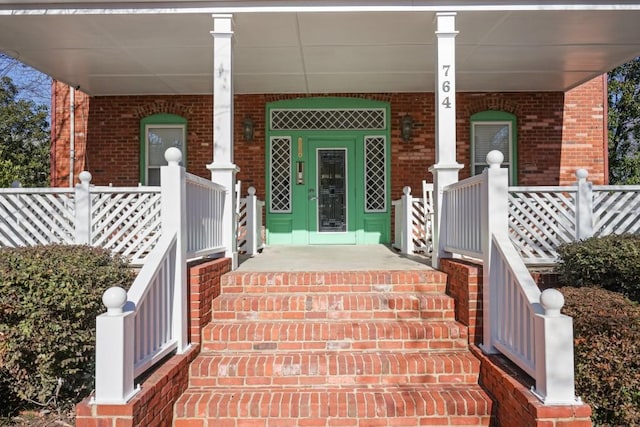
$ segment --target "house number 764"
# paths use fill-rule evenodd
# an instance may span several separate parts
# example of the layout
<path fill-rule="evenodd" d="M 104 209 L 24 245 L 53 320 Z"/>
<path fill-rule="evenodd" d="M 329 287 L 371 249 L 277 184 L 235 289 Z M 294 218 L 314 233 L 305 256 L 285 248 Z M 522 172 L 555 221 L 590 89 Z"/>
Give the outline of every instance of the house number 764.
<path fill-rule="evenodd" d="M 441 86 L 441 90 L 442 94 L 445 94 L 451 91 L 451 84 L 450 80 L 444 80 Z M 452 108 L 451 100 L 449 96 L 445 95 L 441 103 L 444 107 L 448 109 Z M 449 73 L 451 66 L 449 65 L 443 65 L 442 68 L 444 72 L 444 77 L 447 78 L 449 77 Z"/>

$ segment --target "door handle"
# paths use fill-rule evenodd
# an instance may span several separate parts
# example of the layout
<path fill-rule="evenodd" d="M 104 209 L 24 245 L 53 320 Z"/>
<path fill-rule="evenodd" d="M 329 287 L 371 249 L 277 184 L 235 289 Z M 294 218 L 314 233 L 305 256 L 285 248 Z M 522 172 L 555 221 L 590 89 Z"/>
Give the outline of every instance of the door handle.
<path fill-rule="evenodd" d="M 308 200 L 310 201 L 317 200 L 317 196 L 315 194 L 315 190 L 313 189 L 309 189 L 308 192 Z"/>

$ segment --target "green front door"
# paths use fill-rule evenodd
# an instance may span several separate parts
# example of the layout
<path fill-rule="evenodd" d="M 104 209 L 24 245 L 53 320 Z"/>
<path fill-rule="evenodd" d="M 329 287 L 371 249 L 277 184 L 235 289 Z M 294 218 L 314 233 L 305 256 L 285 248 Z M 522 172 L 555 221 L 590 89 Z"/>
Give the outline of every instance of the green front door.
<path fill-rule="evenodd" d="M 266 191 L 267 195 L 266 223 L 267 245 L 366 244 L 389 243 L 390 239 L 391 215 L 388 183 L 390 182 L 389 131 L 387 127 L 388 104 L 373 101 L 336 98 L 315 98 L 283 101 L 268 104 L 267 109 Z"/>

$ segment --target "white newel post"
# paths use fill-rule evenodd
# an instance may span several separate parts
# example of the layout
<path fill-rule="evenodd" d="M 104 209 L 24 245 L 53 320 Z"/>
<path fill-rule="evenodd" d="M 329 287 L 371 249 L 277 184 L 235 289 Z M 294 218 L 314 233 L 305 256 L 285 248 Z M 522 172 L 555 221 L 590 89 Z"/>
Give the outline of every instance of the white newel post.
<path fill-rule="evenodd" d="M 123 308 L 127 300 L 127 293 L 123 288 L 113 287 L 104 292 L 102 299 L 103 303 L 107 308 L 107 312 L 100 315 L 96 318 L 96 370 L 94 403 L 105 404 L 124 404 L 138 391 L 134 387 L 134 327 L 135 315 L 132 311 L 124 312 Z"/>
<path fill-rule="evenodd" d="M 176 339 L 178 344 L 177 353 L 183 353 L 188 347 L 188 311 L 186 256 L 187 241 L 186 222 L 186 169 L 179 164 L 182 159 L 182 154 L 179 149 L 172 147 L 165 151 L 165 159 L 169 165 L 161 167 L 161 210 L 162 232 L 168 234 L 177 233 L 174 290 L 174 303 L 172 315 L 173 335 Z"/>
<path fill-rule="evenodd" d="M 79 174 L 80 183 L 75 185 L 75 243 L 89 245 L 92 243 L 91 230 L 91 206 L 90 183 L 92 176 L 88 171 L 84 171 Z"/>
<path fill-rule="evenodd" d="M 436 13 L 437 29 L 435 33 L 437 37 L 437 52 L 435 101 L 436 121 L 436 164 L 429 169 L 433 175 L 434 187 L 433 251 L 432 262 L 434 268 L 438 268 L 440 258 L 445 256 L 444 241 L 439 234 L 446 228 L 441 227 L 443 188 L 458 181 L 458 172 L 463 166 L 456 161 L 456 81 L 455 52 L 455 38 L 458 33 L 455 29 L 455 21 L 456 13 Z"/>
<path fill-rule="evenodd" d="M 586 239 L 593 236 L 594 219 L 593 214 L 593 196 L 592 183 L 587 181 L 588 173 L 586 169 L 578 169 L 575 174 L 577 178 L 576 205 L 576 216 L 575 220 L 576 226 L 576 233 L 575 237 L 576 241 Z"/>
<path fill-rule="evenodd" d="M 237 246 L 236 231 L 237 223 L 235 213 L 235 185 L 238 168 L 233 162 L 233 112 L 233 83 L 232 60 L 232 15 L 213 15 L 214 21 L 214 29 L 211 33 L 214 41 L 213 93 L 214 91 L 213 110 L 213 163 L 206 166 L 212 173 L 212 181 L 222 185 L 226 188 L 223 210 L 223 243 L 226 249 L 225 256 L 232 259 L 232 269 L 237 268 Z"/>
<path fill-rule="evenodd" d="M 413 254 L 414 250 L 413 233 L 412 219 L 413 199 L 411 193 L 411 189 L 408 185 L 403 188 L 403 195 L 401 199 L 402 219 L 402 227 L 401 253 L 406 254 Z"/>
<path fill-rule="evenodd" d="M 500 167 L 505 158 L 500 151 L 495 150 L 488 153 L 486 159 L 489 166 L 483 173 L 483 191 L 481 204 L 483 269 L 483 338 L 482 350 L 487 353 L 497 353 L 493 343 L 493 337 L 497 336 L 497 325 L 493 318 L 499 308 L 495 306 L 497 301 L 496 294 L 501 291 L 495 288 L 499 285 L 498 280 L 493 278 L 499 272 L 491 272 L 492 237 L 494 234 L 508 236 L 508 169 Z"/>
<path fill-rule="evenodd" d="M 259 226 L 260 222 L 258 218 L 259 210 L 257 204 L 258 204 L 255 187 L 248 187 L 248 195 L 246 199 L 246 248 L 245 248 L 248 255 L 253 256 L 258 253 L 259 237 L 258 233 L 260 233 Z"/>
<path fill-rule="evenodd" d="M 573 322 L 571 317 L 562 315 L 560 311 L 564 304 L 564 298 L 560 292 L 554 289 L 547 289 L 540 295 L 540 302 L 545 311 L 545 314 L 537 314 L 535 319 L 536 381 L 535 392 L 545 405 L 572 405 L 580 402 L 575 395 Z"/>

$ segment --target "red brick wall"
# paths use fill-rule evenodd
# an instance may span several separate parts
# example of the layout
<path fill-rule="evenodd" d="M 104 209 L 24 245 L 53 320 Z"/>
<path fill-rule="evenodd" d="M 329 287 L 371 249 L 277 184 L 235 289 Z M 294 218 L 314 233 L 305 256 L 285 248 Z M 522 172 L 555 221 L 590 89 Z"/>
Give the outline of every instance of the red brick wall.
<path fill-rule="evenodd" d="M 447 274 L 447 294 L 454 298 L 455 302 L 455 307 L 456 319 L 468 327 L 470 344 L 480 344 L 483 338 L 482 317 L 482 266 L 474 263 L 458 260 L 446 259 L 441 259 L 440 270 Z"/>
<path fill-rule="evenodd" d="M 190 364 L 200 352 L 201 330 L 211 319 L 211 305 L 213 299 L 220 294 L 220 277 L 231 269 L 231 259 L 221 259 L 189 266 L 189 273 L 190 332 L 192 346 L 185 354 L 173 356 L 161 365 L 142 383 L 140 391 L 125 405 L 91 405 L 89 397 L 76 405 L 76 427 L 148 427 L 171 426 L 173 422 L 173 405 L 188 386 Z"/>
<path fill-rule="evenodd" d="M 498 109 L 516 114 L 518 122 L 518 183 L 522 185 L 542 185 L 565 184 L 575 181 L 574 172 L 578 167 L 587 167 L 594 183 L 603 183 L 606 176 L 605 142 L 606 130 L 604 79 L 599 77 L 566 93 L 461 93 L 457 94 L 458 112 L 457 129 L 458 161 L 466 166 L 459 172 L 462 179 L 469 175 L 470 116 L 479 111 Z M 78 146 L 78 172 L 84 166 L 92 173 L 96 184 L 135 185 L 139 182 L 139 123 L 141 118 L 154 113 L 167 112 L 187 117 L 188 123 L 188 171 L 206 177 L 211 176 L 205 166 L 212 161 L 212 97 L 203 95 L 179 96 L 147 96 L 79 97 L 78 102 L 84 101 L 76 118 L 76 130 L 88 126 L 86 141 Z M 405 185 L 411 186 L 415 195 L 420 190 L 422 179 L 433 180 L 427 170 L 435 161 L 435 118 L 433 93 L 399 93 L 395 94 L 331 94 L 335 96 L 359 97 L 389 102 L 391 107 L 392 199 L 399 198 Z M 234 152 L 236 164 L 241 168 L 238 177 L 243 183 L 243 193 L 250 186 L 255 186 L 259 197 L 264 199 L 265 153 L 265 104 L 273 101 L 311 95 L 237 95 L 235 99 Z M 54 185 L 65 186 L 68 181 L 68 100 L 64 86 L 57 84 L 55 93 L 56 117 L 54 128 L 56 136 Z M 405 144 L 399 136 L 400 118 L 409 113 L 414 119 L 413 139 Z M 242 136 L 242 120 L 250 116 L 255 122 L 254 142 L 245 142 Z"/>
<path fill-rule="evenodd" d="M 191 311 L 189 330 L 191 343 L 201 343 L 201 330 L 212 320 L 212 303 L 213 299 L 219 296 L 221 291 L 221 284 L 220 280 L 221 276 L 231 270 L 231 260 L 226 258 L 191 266 L 189 270 L 189 283 L 190 313 Z"/>
<path fill-rule="evenodd" d="M 455 299 L 456 311 L 456 319 L 469 327 L 470 349 L 481 360 L 480 384 L 494 399 L 494 415 L 500 427 L 591 427 L 591 408 L 585 404 L 562 406 L 545 406 L 530 392 L 533 380 L 505 358 L 499 355 L 486 356 L 477 345 L 482 342 L 482 265 L 451 259 L 442 259 L 441 270 L 447 274 L 447 293 Z"/>

